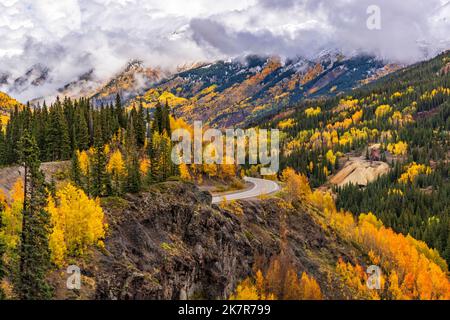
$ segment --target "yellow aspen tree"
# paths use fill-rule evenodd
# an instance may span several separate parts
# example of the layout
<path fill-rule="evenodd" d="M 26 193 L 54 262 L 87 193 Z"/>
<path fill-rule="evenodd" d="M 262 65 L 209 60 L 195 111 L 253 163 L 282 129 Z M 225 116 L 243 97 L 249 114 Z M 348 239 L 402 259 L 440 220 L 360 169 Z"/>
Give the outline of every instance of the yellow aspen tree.
<path fill-rule="evenodd" d="M 181 179 L 188 181 L 191 181 L 192 179 L 191 175 L 190 175 L 188 166 L 184 163 L 181 163 L 179 167 L 180 175 Z"/>
<path fill-rule="evenodd" d="M 120 194 L 121 190 L 121 181 L 125 173 L 125 163 L 123 159 L 122 152 L 121 154 L 120 150 L 115 150 L 111 156 L 109 160 L 106 168 L 108 173 L 112 176 L 114 187 L 116 194 Z"/>
<path fill-rule="evenodd" d="M 148 173 L 150 166 L 150 160 L 146 158 L 144 158 L 140 160 L 139 167 L 140 174 L 143 176 L 146 176 Z"/>
<path fill-rule="evenodd" d="M 252 282 L 250 278 L 247 278 L 247 279 L 240 283 L 237 287 L 235 294 L 231 295 L 229 299 L 230 300 L 259 300 L 257 289 L 255 285 Z"/>
<path fill-rule="evenodd" d="M 337 157 L 336 156 L 333 152 L 333 150 L 329 150 L 326 154 L 326 158 L 329 163 L 333 166 L 335 165 Z"/>
<path fill-rule="evenodd" d="M 297 274 L 293 268 L 289 268 L 286 274 L 284 288 L 284 294 L 283 299 L 286 300 L 301 300 L 303 299 L 302 294 L 302 288 L 298 278 Z"/>
<path fill-rule="evenodd" d="M 89 173 L 89 157 L 87 152 L 86 151 L 82 151 L 82 152 L 77 151 L 78 160 L 80 165 L 80 169 L 83 174 L 83 175 L 87 176 Z"/>
<path fill-rule="evenodd" d="M 57 192 L 55 200 L 50 201 L 47 209 L 51 215 L 53 226 L 53 231 L 50 237 L 52 260 L 57 264 L 61 264 L 65 257 L 69 256 L 81 256 L 85 254 L 89 246 L 94 245 L 103 246 L 103 241 L 107 227 L 104 222 L 104 214 L 98 200 L 91 199 L 81 190 L 70 184 Z M 63 240 L 65 244 L 57 244 Z"/>
<path fill-rule="evenodd" d="M 282 173 L 282 180 L 285 184 L 284 191 L 287 197 L 290 202 L 297 200 L 300 201 L 304 199 L 309 197 L 311 193 L 311 189 L 307 177 L 301 174 L 297 174 L 294 169 L 290 168 L 286 168 Z"/>
<path fill-rule="evenodd" d="M 301 277 L 300 281 L 300 285 L 301 295 L 303 300 L 322 300 L 323 298 L 320 287 L 315 279 L 309 276 L 304 272 Z"/>
<path fill-rule="evenodd" d="M 55 203 L 54 199 L 50 196 L 48 199 L 47 210 L 51 217 L 51 222 L 53 227 L 51 233 L 49 237 L 49 247 L 51 254 L 51 260 L 56 266 L 61 267 L 63 264 L 67 253 L 67 249 L 66 242 L 64 236 L 65 224 L 65 217 L 62 211 L 57 209 Z"/>
<path fill-rule="evenodd" d="M 22 216 L 24 193 L 23 182 L 21 178 L 18 178 L 10 192 L 11 205 L 4 204 L 4 210 L 1 212 L 3 225 L 0 231 L 0 235 L 3 239 L 6 246 L 5 260 L 9 261 L 12 263 L 18 259 L 18 250 L 20 242 L 20 237 L 22 229 Z"/>

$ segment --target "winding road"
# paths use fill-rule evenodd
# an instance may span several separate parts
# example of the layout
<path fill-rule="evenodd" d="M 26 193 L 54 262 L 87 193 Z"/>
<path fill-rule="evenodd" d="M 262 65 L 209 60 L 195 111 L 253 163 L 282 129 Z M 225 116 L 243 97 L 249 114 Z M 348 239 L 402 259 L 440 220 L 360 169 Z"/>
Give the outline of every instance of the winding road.
<path fill-rule="evenodd" d="M 253 184 L 254 185 L 252 189 L 237 192 L 220 195 L 213 196 L 212 203 L 216 204 L 220 202 L 225 198 L 226 201 L 237 200 L 241 200 L 245 199 L 254 198 L 263 195 L 271 194 L 280 190 L 280 186 L 276 182 L 268 180 L 260 179 L 256 178 L 244 177 L 245 181 Z"/>

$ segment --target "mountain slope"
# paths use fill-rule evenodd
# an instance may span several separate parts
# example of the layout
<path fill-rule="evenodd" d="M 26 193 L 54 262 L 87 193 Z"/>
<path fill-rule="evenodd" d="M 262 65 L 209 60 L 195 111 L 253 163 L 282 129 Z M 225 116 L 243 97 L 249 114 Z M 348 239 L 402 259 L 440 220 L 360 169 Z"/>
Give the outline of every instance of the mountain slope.
<path fill-rule="evenodd" d="M 184 118 L 189 121 L 201 120 L 211 126 L 224 127 L 241 124 L 258 115 L 306 99 L 322 96 L 332 96 L 341 94 L 361 85 L 369 82 L 398 68 L 394 65 L 387 65 L 371 57 L 358 56 L 347 59 L 336 53 L 324 53 L 313 61 L 302 59 L 290 60 L 283 63 L 276 57 L 265 58 L 251 55 L 243 60 L 222 61 L 202 66 L 178 73 L 153 85 L 149 90 L 128 102 L 130 105 L 142 102 L 145 106 L 151 108 L 155 106 L 157 102 L 164 103 L 168 102 L 176 115 Z"/>
<path fill-rule="evenodd" d="M 265 268 L 268 261 L 280 253 L 283 240 L 280 231 L 284 213 L 288 218 L 289 232 L 287 247 L 291 253 L 292 262 L 299 272 L 305 272 L 317 279 L 327 299 L 344 298 L 345 290 L 341 291 L 338 277 L 334 271 L 339 258 L 355 263 L 362 263 L 363 254 L 360 250 L 320 225 L 314 218 L 315 213 L 307 208 L 297 211 L 286 209 L 281 199 L 274 199 L 258 202 L 241 202 L 242 214 L 211 205 L 211 195 L 201 192 L 193 185 L 175 182 L 170 182 L 151 187 L 149 193 L 128 197 L 119 208 L 105 204 L 110 232 L 105 244 L 105 251 L 97 253 L 92 264 L 83 268 L 95 279 L 96 290 L 91 292 L 90 298 L 105 299 L 227 299 L 242 279 L 251 275 L 255 267 Z"/>
<path fill-rule="evenodd" d="M 0 123 L 4 125 L 6 124 L 9 118 L 9 114 L 17 107 L 18 108 L 22 108 L 22 104 L 13 98 L 12 98 L 8 95 L 6 93 L 0 92 Z"/>
<path fill-rule="evenodd" d="M 144 88 L 149 86 L 155 82 L 161 80 L 166 73 L 159 69 L 146 68 L 140 60 L 133 60 L 128 63 L 126 67 L 92 95 L 92 99 L 94 104 L 98 105 L 102 103 L 108 103 L 114 101 L 117 94 L 121 95 L 123 100 L 127 100 L 130 96 L 134 96 Z"/>
<path fill-rule="evenodd" d="M 279 128 L 284 131 L 281 146 L 281 167 L 292 167 L 306 175 L 313 186 L 335 191 L 338 207 L 353 212 L 373 212 L 386 226 L 391 227 L 396 231 L 424 241 L 439 252 L 450 263 L 450 203 L 448 195 L 450 191 L 450 75 L 448 71 L 450 59 L 450 50 L 434 58 L 400 70 L 355 91 L 349 96 L 302 102 L 280 114 L 260 119 L 254 124 L 269 128 Z M 350 168 L 362 179 L 350 179 L 359 185 L 342 185 L 339 178 Z M 373 176 L 373 165 L 388 167 L 384 175 Z M 364 164 L 354 166 L 355 159 Z M 374 177 L 365 181 L 366 176 Z M 339 187 L 333 186 L 334 181 Z"/>

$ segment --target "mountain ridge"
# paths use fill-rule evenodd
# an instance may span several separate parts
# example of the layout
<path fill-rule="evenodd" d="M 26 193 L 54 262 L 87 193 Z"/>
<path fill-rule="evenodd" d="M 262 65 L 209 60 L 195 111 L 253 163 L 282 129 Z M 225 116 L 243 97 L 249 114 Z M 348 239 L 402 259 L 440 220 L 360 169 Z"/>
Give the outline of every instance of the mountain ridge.
<path fill-rule="evenodd" d="M 389 64 L 368 56 L 358 56 L 346 58 L 336 53 L 328 53 L 320 56 L 315 60 L 300 58 L 288 60 L 283 63 L 279 57 L 247 56 L 243 62 L 238 60 L 222 61 L 204 65 L 175 74 L 154 84 L 146 92 L 127 101 L 128 106 L 141 104 L 145 107 L 152 109 L 158 102 L 163 104 L 167 102 L 176 116 L 183 117 L 188 121 L 201 120 L 210 126 L 219 127 L 225 127 L 241 124 L 249 118 L 272 109 L 292 104 L 304 99 L 313 98 L 321 96 L 333 96 L 348 92 L 354 88 L 366 84 L 398 69 L 402 66 Z"/>

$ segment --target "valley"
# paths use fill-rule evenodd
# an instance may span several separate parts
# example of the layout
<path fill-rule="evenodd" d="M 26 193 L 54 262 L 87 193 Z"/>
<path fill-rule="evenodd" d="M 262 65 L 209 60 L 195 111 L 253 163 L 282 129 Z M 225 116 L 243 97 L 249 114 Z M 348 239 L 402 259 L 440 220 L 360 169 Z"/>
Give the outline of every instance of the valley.
<path fill-rule="evenodd" d="M 327 53 L 312 61 L 301 59 L 283 62 L 276 58 L 247 57 L 244 61 L 222 61 L 194 66 L 170 75 L 145 67 L 136 60 L 100 90 L 85 97 L 60 97 L 52 103 L 23 105 L 4 93 L 0 106 L 5 121 L 0 134 L 0 194 L 1 296 L 10 299 L 253 299 L 257 300 L 384 299 L 449 299 L 448 263 L 450 258 L 449 209 L 449 113 L 450 79 L 446 69 L 450 60 L 448 50 L 430 60 L 401 68 L 363 56 L 349 57 Z M 191 136 L 195 119 L 204 121 L 205 128 L 252 127 L 280 130 L 280 172 L 265 179 L 260 174 L 262 165 L 173 163 L 171 132 L 184 128 Z M 25 281 L 18 269 L 25 253 L 41 260 L 30 266 L 42 286 L 33 291 L 20 290 Z M 64 270 L 71 262 L 82 268 L 83 290 L 66 291 Z M 371 265 L 379 266 L 383 273 L 383 288 L 373 291 L 366 286 L 368 275 L 365 271 Z M 32 242 L 42 244 L 27 252 L 21 252 L 24 221 L 34 230 Z M 30 203 L 39 203 L 39 219 L 32 219 Z M 205 141 L 201 147 L 210 151 L 212 142 Z"/>

